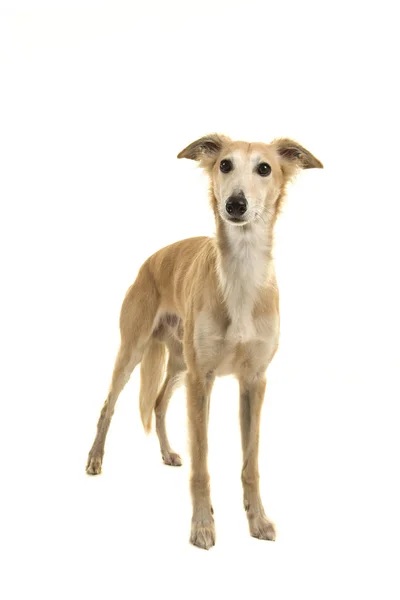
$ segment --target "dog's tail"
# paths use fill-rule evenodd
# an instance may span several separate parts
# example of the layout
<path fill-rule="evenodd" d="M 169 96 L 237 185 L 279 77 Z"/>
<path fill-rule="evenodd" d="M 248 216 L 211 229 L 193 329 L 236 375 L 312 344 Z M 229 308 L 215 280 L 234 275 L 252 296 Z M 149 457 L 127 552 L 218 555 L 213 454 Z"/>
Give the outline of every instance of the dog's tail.
<path fill-rule="evenodd" d="M 157 397 L 161 387 L 165 373 L 166 352 L 166 348 L 165 344 L 151 337 L 142 356 L 140 371 L 141 375 L 140 380 L 140 412 L 143 425 L 146 432 L 150 433 L 152 422 L 152 414 L 155 407 Z"/>

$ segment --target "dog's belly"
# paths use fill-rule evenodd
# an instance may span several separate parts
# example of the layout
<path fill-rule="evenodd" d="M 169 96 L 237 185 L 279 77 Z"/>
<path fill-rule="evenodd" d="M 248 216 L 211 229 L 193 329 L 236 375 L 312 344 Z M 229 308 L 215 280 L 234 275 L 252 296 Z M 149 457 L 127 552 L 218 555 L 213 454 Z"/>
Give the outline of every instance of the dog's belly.
<path fill-rule="evenodd" d="M 167 342 L 169 336 L 175 337 L 174 338 L 182 343 L 184 331 L 183 325 L 183 321 L 177 314 L 171 313 L 163 313 L 159 318 L 152 335 L 157 339 Z"/>

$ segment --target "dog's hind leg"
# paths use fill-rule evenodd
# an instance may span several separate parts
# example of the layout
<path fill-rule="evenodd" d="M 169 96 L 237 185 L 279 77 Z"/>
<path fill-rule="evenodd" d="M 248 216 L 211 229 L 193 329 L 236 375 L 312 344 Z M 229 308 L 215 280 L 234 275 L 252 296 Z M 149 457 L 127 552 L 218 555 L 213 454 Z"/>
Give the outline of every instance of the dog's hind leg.
<path fill-rule="evenodd" d="M 104 453 L 105 440 L 114 411 L 116 402 L 119 396 L 135 367 L 140 362 L 141 356 L 140 351 L 130 346 L 121 345 L 116 360 L 110 390 L 101 412 L 97 427 L 97 434 L 92 447 L 89 453 L 86 469 L 87 473 L 95 475 L 101 472 L 102 461 Z"/>
<path fill-rule="evenodd" d="M 166 427 L 166 413 L 170 399 L 176 386 L 174 382 L 174 377 L 167 375 L 167 376 L 157 399 L 157 404 L 155 408 L 156 420 L 156 430 L 159 441 L 162 458 L 166 465 L 177 466 L 181 466 L 182 462 L 181 457 L 171 448 L 167 434 Z"/>
<path fill-rule="evenodd" d="M 108 396 L 103 406 L 97 426 L 97 434 L 89 454 L 86 467 L 87 474 L 95 475 L 101 472 L 106 437 L 117 400 L 137 364 L 141 361 L 144 350 L 152 332 L 158 308 L 159 298 L 152 279 L 147 271 L 147 266 L 145 262 L 135 282 L 128 291 L 122 304 L 120 321 L 121 343 L 115 364 Z"/>
<path fill-rule="evenodd" d="M 161 453 L 163 460 L 166 465 L 177 466 L 182 466 L 181 456 L 173 451 L 169 443 L 166 428 L 166 414 L 170 400 L 174 391 L 182 384 L 182 376 L 186 369 L 182 354 L 181 344 L 175 342 L 168 344 L 169 350 L 169 359 L 166 378 L 164 383 L 157 398 L 155 406 L 156 424 L 156 429 L 159 440 Z"/>

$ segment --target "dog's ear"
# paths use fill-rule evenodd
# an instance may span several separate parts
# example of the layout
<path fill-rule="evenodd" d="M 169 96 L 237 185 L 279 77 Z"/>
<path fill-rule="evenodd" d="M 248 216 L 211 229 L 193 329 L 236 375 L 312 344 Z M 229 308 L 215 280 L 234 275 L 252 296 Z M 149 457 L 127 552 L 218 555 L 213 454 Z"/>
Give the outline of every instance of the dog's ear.
<path fill-rule="evenodd" d="M 295 173 L 298 168 L 304 169 L 317 168 L 323 168 L 323 164 L 310 152 L 293 140 L 286 138 L 282 138 L 274 141 L 271 145 L 276 149 L 284 172 L 289 177 Z"/>
<path fill-rule="evenodd" d="M 218 134 L 212 134 L 203 137 L 193 142 L 185 148 L 178 154 L 177 158 L 185 158 L 193 160 L 200 161 L 200 166 L 207 167 L 214 163 L 217 157 L 225 144 L 231 141 L 228 137 Z"/>

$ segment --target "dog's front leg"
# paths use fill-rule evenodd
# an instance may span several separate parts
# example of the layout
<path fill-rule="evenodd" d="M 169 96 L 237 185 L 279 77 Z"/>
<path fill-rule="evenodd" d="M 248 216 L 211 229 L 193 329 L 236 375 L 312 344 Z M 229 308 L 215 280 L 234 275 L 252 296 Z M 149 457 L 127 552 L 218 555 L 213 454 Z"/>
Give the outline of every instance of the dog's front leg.
<path fill-rule="evenodd" d="M 275 529 L 273 523 L 266 517 L 260 496 L 259 485 L 258 454 L 261 410 L 265 393 L 266 383 L 265 375 L 261 375 L 252 379 L 240 380 L 240 414 L 242 441 L 243 457 L 242 480 L 244 496 L 244 505 L 247 515 L 251 535 L 260 539 L 275 540 Z"/>
<path fill-rule="evenodd" d="M 208 425 L 210 395 L 214 377 L 203 377 L 189 372 L 187 376 L 187 392 L 188 414 L 191 458 L 191 488 L 193 511 L 190 540 L 192 544 L 202 548 L 208 549 L 215 544 L 215 529 L 210 494 L 210 480 L 207 461 L 208 447 L 207 433 Z"/>

